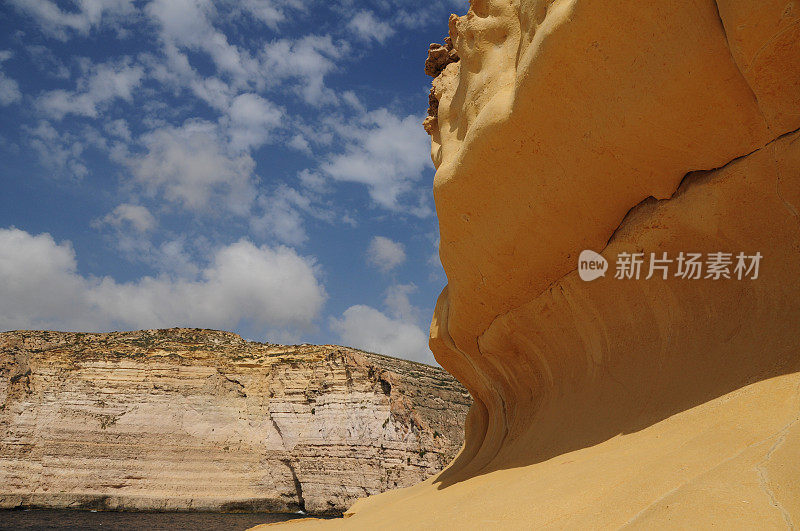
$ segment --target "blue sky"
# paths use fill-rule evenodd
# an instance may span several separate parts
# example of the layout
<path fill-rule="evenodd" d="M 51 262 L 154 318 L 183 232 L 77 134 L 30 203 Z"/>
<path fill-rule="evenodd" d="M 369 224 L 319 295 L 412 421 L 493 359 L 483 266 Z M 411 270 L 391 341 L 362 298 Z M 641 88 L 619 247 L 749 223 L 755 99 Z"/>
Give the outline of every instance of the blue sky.
<path fill-rule="evenodd" d="M 422 72 L 428 44 L 445 37 L 449 12 L 466 12 L 467 0 L 392 0 L 324 2 L 313 0 L 4 0 L 0 10 L 0 329 L 48 329 L 98 331 L 184 326 L 226 329 L 259 341 L 339 343 L 432 363 L 427 347 L 427 328 L 435 299 L 446 281 L 437 257 L 438 236 L 431 191 L 433 171 L 428 138 L 421 127 L 430 80 Z"/>

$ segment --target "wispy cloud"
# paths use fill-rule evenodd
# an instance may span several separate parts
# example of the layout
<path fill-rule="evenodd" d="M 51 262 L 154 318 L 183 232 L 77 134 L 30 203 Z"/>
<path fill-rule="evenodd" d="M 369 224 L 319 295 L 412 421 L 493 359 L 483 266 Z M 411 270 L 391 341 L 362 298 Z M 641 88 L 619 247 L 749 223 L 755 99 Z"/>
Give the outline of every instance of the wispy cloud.
<path fill-rule="evenodd" d="M 100 220 L 96 220 L 95 225 L 98 226 L 107 225 L 118 228 L 129 226 L 137 232 L 142 233 L 150 231 L 156 227 L 156 219 L 145 206 L 125 203 L 117 206 L 115 209 Z"/>
<path fill-rule="evenodd" d="M 381 43 L 389 37 L 391 37 L 395 32 L 391 25 L 386 22 L 378 20 L 371 11 L 364 10 L 360 10 L 353 15 L 348 24 L 348 28 L 356 34 L 361 39 L 366 41 L 373 40 L 377 41 Z"/>
<path fill-rule="evenodd" d="M 40 161 L 44 167 L 51 171 L 54 176 L 78 179 L 85 177 L 88 173 L 88 169 L 83 161 L 82 156 L 87 146 L 87 142 L 67 131 L 58 131 L 50 122 L 42 120 L 33 128 L 26 127 L 24 128 L 30 136 L 29 143 L 31 147 L 38 155 Z"/>
<path fill-rule="evenodd" d="M 345 139 L 344 153 L 333 155 L 321 168 L 323 172 L 335 180 L 361 183 L 367 186 L 371 197 L 377 205 L 394 211 L 405 210 L 420 217 L 430 215 L 430 209 L 415 193 L 415 183 L 421 179 L 425 169 L 432 167 L 429 155 L 429 139 L 420 126 L 421 118 L 415 115 L 400 117 L 383 108 L 365 114 L 353 123 L 337 126 L 337 132 Z"/>
<path fill-rule="evenodd" d="M 375 236 L 371 241 L 366 253 L 368 262 L 382 271 L 387 272 L 392 270 L 401 264 L 406 260 L 405 248 L 403 244 L 382 236 Z"/>
<path fill-rule="evenodd" d="M 2 64 L 13 56 L 13 52 L 6 50 L 0 50 L 0 105 L 8 105 L 17 102 L 21 99 L 21 94 L 18 83 L 14 80 L 6 76 L 2 69 Z"/>
<path fill-rule="evenodd" d="M 330 35 L 309 35 L 296 39 L 285 38 L 266 43 L 261 54 L 262 67 L 269 75 L 267 82 L 272 85 L 287 80 L 295 81 L 295 88 L 307 104 L 315 106 L 336 103 L 338 98 L 335 92 L 325 86 L 324 77 L 336 68 L 336 61 L 344 57 L 350 50 L 350 45 L 344 40 L 335 41 Z"/>
<path fill-rule="evenodd" d="M 56 119 L 60 119 L 69 114 L 75 114 L 94 118 L 98 116 L 106 106 L 116 99 L 121 99 L 131 103 L 133 99 L 133 92 L 140 84 L 144 75 L 144 69 L 138 65 L 133 65 L 129 56 L 118 60 L 97 65 L 88 64 L 86 71 L 82 77 L 78 79 L 76 90 L 70 91 L 60 89 L 46 92 L 37 99 L 37 106 L 42 112 Z"/>
<path fill-rule="evenodd" d="M 10 4 L 20 11 L 32 17 L 47 34 L 64 41 L 73 33 L 85 35 L 103 23 L 115 24 L 135 13 L 134 0 L 77 0 L 73 2 L 75 9 L 67 11 L 62 9 L 57 3 L 50 0 L 9 0 Z"/>

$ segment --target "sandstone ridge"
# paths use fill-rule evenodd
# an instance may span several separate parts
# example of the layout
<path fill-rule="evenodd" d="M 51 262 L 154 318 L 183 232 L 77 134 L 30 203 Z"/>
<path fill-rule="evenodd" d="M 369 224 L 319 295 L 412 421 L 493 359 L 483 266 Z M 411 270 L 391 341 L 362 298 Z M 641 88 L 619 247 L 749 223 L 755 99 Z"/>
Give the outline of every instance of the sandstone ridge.
<path fill-rule="evenodd" d="M 465 390 L 442 369 L 343 347 L 306 345 L 289 346 L 248 342 L 232 333 L 192 328 L 99 334 L 21 331 L 0 334 L 0 507 L 87 508 L 109 510 L 250 510 L 339 514 L 357 498 L 416 483 L 440 470 L 461 446 L 463 420 L 470 401 Z"/>

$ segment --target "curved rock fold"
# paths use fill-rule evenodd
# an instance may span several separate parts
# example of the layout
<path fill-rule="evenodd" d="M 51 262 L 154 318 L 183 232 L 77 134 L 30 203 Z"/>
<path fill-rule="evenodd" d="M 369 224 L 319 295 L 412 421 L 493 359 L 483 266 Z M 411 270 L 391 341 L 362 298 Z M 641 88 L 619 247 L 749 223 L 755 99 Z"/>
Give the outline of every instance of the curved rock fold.
<path fill-rule="evenodd" d="M 440 255 L 448 280 L 433 315 L 430 345 L 438 361 L 470 390 L 475 402 L 467 419 L 465 448 L 446 471 L 419 485 L 357 502 L 345 527 L 506 528 L 726 527 L 795 528 L 800 522 L 800 132 L 800 4 L 783 0 L 679 0 L 664 2 L 561 0 L 472 0 L 467 15 L 451 18 L 448 32 L 459 61 L 448 63 L 433 82 L 436 115 L 426 120 L 436 171 L 434 191 L 441 236 Z M 761 253 L 761 269 L 757 279 L 614 278 L 614 261 L 623 253 L 676 257 L 681 253 Z M 578 254 L 587 249 L 601 254 L 610 264 L 609 274 L 592 282 L 579 279 Z"/>

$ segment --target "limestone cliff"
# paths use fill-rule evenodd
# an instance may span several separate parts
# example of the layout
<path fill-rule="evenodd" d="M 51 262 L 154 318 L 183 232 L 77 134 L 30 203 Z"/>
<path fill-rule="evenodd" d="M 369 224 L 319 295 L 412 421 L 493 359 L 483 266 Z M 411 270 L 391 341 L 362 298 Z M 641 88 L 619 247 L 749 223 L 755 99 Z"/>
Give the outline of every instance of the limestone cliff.
<path fill-rule="evenodd" d="M 103 334 L 44 332 L 0 333 L 0 507 L 37 506 L 151 510 L 155 509 L 305 511 L 312 513 L 341 513 L 356 498 L 415 483 L 442 469 L 461 445 L 463 420 L 470 400 L 464 389 L 441 369 L 337 346 L 287 346 L 247 342 L 232 333 L 187 328 Z"/>
<path fill-rule="evenodd" d="M 431 135 L 435 167 L 434 193 L 441 232 L 440 256 L 449 281 L 434 310 L 430 343 L 437 360 L 469 389 L 475 401 L 467 420 L 465 448 L 447 470 L 424 484 L 357 502 L 344 522 L 304 524 L 370 529 L 415 525 L 420 528 L 781 528 L 800 527 L 800 92 L 800 3 L 784 0 L 675 0 L 654 2 L 570 0 L 471 0 L 469 13 L 448 23 L 454 60 L 446 61 L 447 45 L 435 48 L 432 104 L 424 126 Z M 759 278 L 686 279 L 673 275 L 615 279 L 613 265 L 622 253 L 677 257 L 681 253 L 760 253 L 763 257 Z M 599 252 L 613 266 L 610 275 L 585 283 L 575 270 L 583 250 Z"/>

